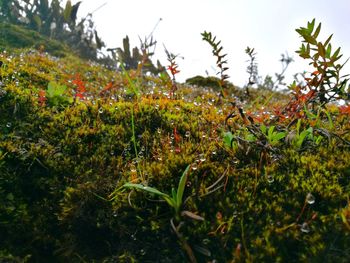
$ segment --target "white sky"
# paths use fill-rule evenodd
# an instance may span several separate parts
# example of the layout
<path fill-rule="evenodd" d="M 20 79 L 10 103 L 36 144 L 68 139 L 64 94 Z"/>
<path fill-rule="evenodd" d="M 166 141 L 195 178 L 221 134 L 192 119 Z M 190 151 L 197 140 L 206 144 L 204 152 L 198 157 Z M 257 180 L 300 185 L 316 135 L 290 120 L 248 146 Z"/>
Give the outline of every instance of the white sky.
<path fill-rule="evenodd" d="M 107 4 L 93 14 L 93 19 L 100 36 L 108 47 L 121 47 L 123 37 L 129 35 L 131 47 L 139 46 L 139 35 L 142 39 L 149 35 L 160 18 L 162 19 L 153 35 L 157 41 L 156 56 L 164 66 L 167 62 L 163 49 L 163 43 L 171 53 L 182 55 L 184 59 L 178 59 L 180 72 L 176 78 L 181 81 L 198 74 L 205 76 L 206 69 L 211 76 L 216 74 L 215 59 L 212 55 L 210 45 L 203 41 L 200 33 L 204 31 L 211 31 L 221 42 L 228 59 L 230 81 L 237 85 L 243 86 L 247 82 L 248 76 L 246 69 L 248 56 L 244 53 L 247 46 L 254 47 L 257 54 L 259 74 L 263 76 L 267 74 L 273 75 L 281 70 L 280 58 L 282 53 L 288 52 L 295 60 L 287 71 L 290 82 L 292 74 L 308 70 L 307 63 L 294 52 L 299 48 L 301 41 L 295 29 L 304 26 L 314 18 L 322 24 L 320 39 L 324 40 L 333 33 L 332 45 L 334 49 L 341 45 L 344 56 L 342 62 L 350 56 L 350 0 L 178 0 L 174 1 L 160 0 L 82 0 L 78 16 L 84 16 L 105 3 Z M 350 73 L 350 60 L 343 72 L 343 74 Z M 73 5 L 78 0 L 72 0 Z"/>

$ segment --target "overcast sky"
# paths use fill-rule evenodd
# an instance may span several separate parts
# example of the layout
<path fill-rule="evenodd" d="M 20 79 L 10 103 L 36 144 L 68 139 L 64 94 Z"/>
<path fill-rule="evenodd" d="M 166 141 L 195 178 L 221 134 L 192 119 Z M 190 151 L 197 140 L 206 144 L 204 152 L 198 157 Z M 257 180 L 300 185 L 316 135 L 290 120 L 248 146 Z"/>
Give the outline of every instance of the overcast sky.
<path fill-rule="evenodd" d="M 215 64 L 216 60 L 212 56 L 211 49 L 208 43 L 202 41 L 200 33 L 205 30 L 210 31 L 222 41 L 223 51 L 227 53 L 230 79 L 234 84 L 242 86 L 247 82 L 248 77 L 246 70 L 248 58 L 244 51 L 247 46 L 255 48 L 257 54 L 259 74 L 263 76 L 267 74 L 273 75 L 281 70 L 280 58 L 282 53 L 288 52 L 295 60 L 288 70 L 289 76 L 297 72 L 308 70 L 307 63 L 294 52 L 299 48 L 301 39 L 294 30 L 316 17 L 316 22 L 323 22 L 320 37 L 324 41 L 330 34 L 334 34 L 332 43 L 333 49 L 341 45 L 344 56 L 343 61 L 350 56 L 350 0 L 344 0 L 181 0 L 171 1 L 165 0 L 82 0 L 79 12 L 79 16 L 84 16 L 105 3 L 107 3 L 92 15 L 98 32 L 108 47 L 122 47 L 122 39 L 128 34 L 132 46 L 139 46 L 139 36 L 143 38 L 149 35 L 161 17 L 162 19 L 155 30 L 153 36 L 158 42 L 156 50 L 157 56 L 164 66 L 167 61 L 163 50 L 163 43 L 171 53 L 182 55 L 184 59 L 177 60 L 181 71 L 177 77 L 181 81 L 198 74 L 206 76 L 206 70 L 211 75 L 215 75 L 216 71 Z M 350 73 L 350 61 L 343 73 Z"/>

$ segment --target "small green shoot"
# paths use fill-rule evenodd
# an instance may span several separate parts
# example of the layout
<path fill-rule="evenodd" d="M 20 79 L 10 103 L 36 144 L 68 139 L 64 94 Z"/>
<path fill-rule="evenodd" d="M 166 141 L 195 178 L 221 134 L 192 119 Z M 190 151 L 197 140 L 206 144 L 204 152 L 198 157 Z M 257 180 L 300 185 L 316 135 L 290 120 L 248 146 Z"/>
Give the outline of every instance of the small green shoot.
<path fill-rule="evenodd" d="M 50 82 L 49 82 L 47 91 L 46 96 L 51 107 L 52 106 L 64 106 L 73 102 L 73 99 L 65 95 L 66 89 L 67 91 L 67 86 L 63 85 L 60 85 L 59 83 L 52 81 Z"/>
<path fill-rule="evenodd" d="M 268 130 L 265 125 L 261 125 L 260 130 L 261 128 L 262 133 L 266 136 L 267 139 L 269 144 L 273 146 L 277 145 L 279 141 L 285 137 L 286 135 L 286 133 L 284 132 L 277 132 L 273 130 L 275 130 L 275 126 L 270 126 Z"/>
<path fill-rule="evenodd" d="M 132 188 L 139 189 L 146 192 L 160 196 L 163 199 L 168 203 L 168 205 L 174 209 L 175 218 L 180 221 L 181 209 L 181 208 L 183 204 L 183 195 L 189 172 L 191 166 L 189 164 L 183 173 L 180 179 L 177 190 L 173 188 L 172 187 L 171 196 L 158 190 L 158 189 L 140 184 L 128 183 L 124 184 L 124 187 L 128 188 Z"/>

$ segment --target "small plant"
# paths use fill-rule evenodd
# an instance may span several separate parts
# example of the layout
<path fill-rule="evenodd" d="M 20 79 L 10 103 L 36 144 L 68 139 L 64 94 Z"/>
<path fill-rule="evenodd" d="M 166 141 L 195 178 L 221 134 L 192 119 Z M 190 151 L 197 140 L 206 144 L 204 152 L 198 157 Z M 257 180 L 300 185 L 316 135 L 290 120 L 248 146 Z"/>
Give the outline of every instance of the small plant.
<path fill-rule="evenodd" d="M 80 54 L 80 56 L 97 61 L 98 59 L 97 55 L 104 45 L 103 41 L 99 37 L 92 20 L 92 13 L 90 13 L 78 23 L 77 20 L 77 15 L 81 2 L 79 1 L 73 5 L 70 0 L 66 1 L 65 7 L 60 6 L 62 1 L 56 0 L 49 1 L 49 0 L 32 1 L 24 0 L 14 0 L 10 1 L 0 1 L 0 22 L 7 22 L 25 27 L 60 41 L 64 42 Z M 94 12 L 98 10 L 97 8 Z"/>
<path fill-rule="evenodd" d="M 291 131 L 286 137 L 286 141 L 293 145 L 296 149 L 300 150 L 302 147 L 305 141 L 308 139 L 317 144 L 315 145 L 318 145 L 321 141 L 323 137 L 321 135 L 317 136 L 313 136 L 314 130 L 312 127 L 310 127 L 301 131 L 301 119 L 298 119 L 296 129 Z"/>
<path fill-rule="evenodd" d="M 158 60 L 157 63 L 156 67 L 151 60 L 151 58 L 154 54 L 154 52 L 150 50 L 153 46 L 155 48 L 157 42 L 152 38 L 146 38 L 143 42 L 140 38 L 141 46 L 140 44 L 141 53 L 138 47 L 134 47 L 131 51 L 130 48 L 130 43 L 129 38 L 127 35 L 123 40 L 123 47 L 113 48 L 108 48 L 107 51 L 111 52 L 113 59 L 118 62 L 121 68 L 127 70 L 136 70 L 138 74 L 142 76 L 147 73 L 152 73 L 154 76 L 165 70 Z"/>
<path fill-rule="evenodd" d="M 78 96 L 78 98 L 83 100 L 85 97 L 86 89 L 85 85 L 80 76 L 80 75 L 77 74 L 72 82 L 72 83 L 76 85 L 76 87 L 75 100 Z"/>
<path fill-rule="evenodd" d="M 216 64 L 220 71 L 216 74 L 220 74 L 220 82 L 219 82 L 221 89 L 221 96 L 225 97 L 224 96 L 224 88 L 226 88 L 226 81 L 229 77 L 225 72 L 229 69 L 226 65 L 228 61 L 223 59 L 227 56 L 227 54 L 223 54 L 221 53 L 223 48 L 221 45 L 220 47 L 221 41 L 216 41 L 216 36 L 213 37 L 211 32 L 208 32 L 204 31 L 204 32 L 200 34 L 202 35 L 204 41 L 208 42 L 212 48 L 212 52 L 215 57 L 217 57 L 217 61 Z"/>
<path fill-rule="evenodd" d="M 174 187 L 172 190 L 171 195 L 162 192 L 155 188 L 147 186 L 140 184 L 128 183 L 124 184 L 124 187 L 129 188 L 133 188 L 142 190 L 147 192 L 153 194 L 157 195 L 167 202 L 168 205 L 173 208 L 174 212 L 175 221 L 180 222 L 181 220 L 181 216 L 186 216 L 195 220 L 203 221 L 203 218 L 189 211 L 182 210 L 183 202 L 183 195 L 191 165 L 188 165 L 181 177 L 176 191 Z M 186 240 L 180 232 L 181 223 L 177 226 L 174 225 L 173 217 L 170 221 L 170 223 L 183 248 L 186 252 L 189 258 L 190 262 L 197 262 L 195 257 L 191 248 Z"/>
<path fill-rule="evenodd" d="M 128 183 L 124 184 L 124 187 L 129 188 L 133 188 L 142 190 L 152 194 L 158 195 L 159 196 L 167 202 L 169 206 L 173 208 L 175 217 L 176 220 L 180 221 L 181 217 L 181 215 L 186 215 L 192 217 L 192 218 L 201 220 L 201 218 L 188 211 L 183 211 L 183 213 L 181 213 L 181 209 L 183 204 L 183 195 L 185 188 L 187 180 L 191 165 L 188 165 L 184 172 L 183 173 L 180 179 L 177 190 L 176 191 L 173 187 L 172 190 L 171 195 L 169 195 L 158 190 L 158 189 L 140 184 Z"/>
<path fill-rule="evenodd" d="M 286 133 L 284 132 L 276 132 L 275 130 L 275 126 L 270 126 L 268 130 L 265 125 L 261 125 L 260 128 L 262 132 L 266 137 L 268 141 L 269 144 L 273 146 L 277 145 L 279 141 L 285 137 L 286 135 Z"/>
<path fill-rule="evenodd" d="M 249 97 L 249 86 L 251 86 L 257 83 L 258 81 L 259 76 L 258 75 L 258 66 L 256 60 L 256 54 L 254 48 L 247 47 L 245 51 L 246 53 L 249 57 L 249 64 L 247 68 L 247 73 L 249 74 L 248 83 L 245 90 L 247 96 L 248 95 Z"/>
<path fill-rule="evenodd" d="M 320 103 L 323 105 L 333 100 L 339 99 L 348 97 L 346 90 L 349 79 L 344 77 L 350 76 L 349 75 L 341 76 L 340 72 L 347 61 L 343 64 L 336 63 L 342 56 L 340 53 L 340 47 L 333 52 L 332 51 L 332 46 L 330 42 L 333 35 L 329 36 L 325 42 L 318 41 L 317 39 L 321 29 L 321 23 L 319 23 L 315 30 L 315 18 L 312 22 L 308 22 L 306 27 L 301 27 L 296 30 L 303 39 L 301 47 L 297 52 L 301 58 L 312 60 L 308 63 L 317 69 L 311 74 L 311 77 L 304 79 L 307 81 L 307 85 L 302 89 L 313 92 L 311 97 L 307 98 L 307 102 L 316 103 Z"/>
<path fill-rule="evenodd" d="M 73 102 L 73 99 L 68 97 L 65 93 L 67 89 L 68 88 L 64 85 L 61 85 L 56 82 L 52 81 L 50 82 L 49 82 L 47 91 L 46 92 L 46 97 L 49 105 L 52 106 L 65 106 Z"/>
<path fill-rule="evenodd" d="M 175 55 L 167 50 L 165 46 L 164 47 L 168 62 L 170 63 L 168 67 L 166 68 L 170 71 L 172 78 L 171 88 L 170 93 L 170 97 L 174 98 L 174 93 L 176 92 L 177 88 L 175 75 L 179 73 L 178 66 L 175 60 L 178 56 L 179 55 Z"/>

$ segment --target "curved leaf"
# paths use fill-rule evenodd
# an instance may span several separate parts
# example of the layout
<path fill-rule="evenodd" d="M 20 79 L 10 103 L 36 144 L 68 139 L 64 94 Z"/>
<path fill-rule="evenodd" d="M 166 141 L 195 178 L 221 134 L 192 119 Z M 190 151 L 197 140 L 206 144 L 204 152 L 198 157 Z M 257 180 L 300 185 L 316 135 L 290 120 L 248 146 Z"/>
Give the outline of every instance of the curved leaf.
<path fill-rule="evenodd" d="M 189 170 L 190 169 L 190 165 L 189 164 L 183 173 L 180 179 L 177 191 L 177 196 L 176 201 L 178 209 L 181 206 L 182 202 L 183 194 L 185 187 Z"/>

